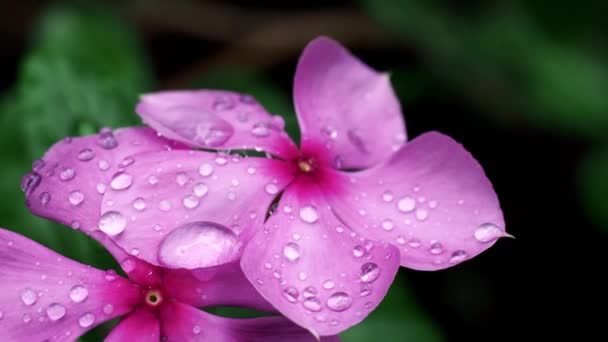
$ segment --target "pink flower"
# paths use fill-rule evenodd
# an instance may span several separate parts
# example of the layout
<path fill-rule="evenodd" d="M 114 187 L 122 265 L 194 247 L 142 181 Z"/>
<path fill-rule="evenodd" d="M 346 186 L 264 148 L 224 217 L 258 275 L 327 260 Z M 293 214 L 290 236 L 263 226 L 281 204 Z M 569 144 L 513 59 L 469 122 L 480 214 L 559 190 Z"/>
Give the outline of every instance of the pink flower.
<path fill-rule="evenodd" d="M 139 154 L 109 181 L 101 206 L 101 222 L 87 226 L 88 230 L 100 229 L 126 251 L 138 250 L 138 257 L 152 264 L 172 268 L 194 269 L 241 259 L 241 268 L 257 290 L 282 313 L 296 323 L 320 335 L 336 334 L 359 322 L 380 303 L 392 281 L 399 265 L 420 270 L 437 270 L 452 266 L 475 256 L 493 245 L 498 238 L 506 235 L 503 218 L 496 195 L 481 167 L 463 147 L 448 137 L 436 132 L 424 134 L 407 143 L 401 111 L 387 75 L 371 70 L 337 43 L 327 38 L 318 38 L 308 45 L 300 58 L 294 81 L 294 100 L 302 134 L 301 149 L 297 148 L 284 131 L 281 118 L 271 115 L 250 96 L 224 91 L 171 91 L 144 95 L 136 110 L 145 122 L 166 138 L 203 151 L 176 149 Z M 62 190 L 56 175 L 28 195 L 33 212 L 67 222 L 63 209 L 45 208 L 39 199 L 43 191 L 59 193 L 60 206 L 73 211 L 67 200 L 70 191 L 97 181 L 101 172 L 92 167 L 91 161 L 85 178 Z M 216 222 L 231 229 L 221 232 L 223 245 L 217 244 L 207 231 L 189 223 L 202 220 Z M 244 150 L 264 151 L 273 158 L 247 158 L 208 150 Z M 62 163 L 88 167 L 73 154 L 60 159 Z M 271 202 L 279 200 L 274 213 L 265 221 Z M 108 217 L 119 218 L 120 224 L 105 224 Z M 100 196 L 93 192 L 84 196 Z"/>
<path fill-rule="evenodd" d="M 120 277 L 113 271 L 104 272 L 63 257 L 44 247 L 24 237 L 0 228 L 0 290 L 0 329 L 3 341 L 73 341 L 97 325 L 120 316 L 126 316 L 109 335 L 105 341 L 160 341 L 162 336 L 163 341 L 316 341 L 310 333 L 282 317 L 270 317 L 250 319 L 233 319 L 214 316 L 198 309 L 201 306 L 224 305 L 241 305 L 266 310 L 271 308 L 259 295 L 244 277 L 237 263 L 227 264 L 209 269 L 196 271 L 163 269 L 129 256 L 110 241 L 105 242 L 129 276 L 129 280 Z M 104 242 L 105 236 L 98 232 L 98 239 Z M 336 336 L 325 341 L 339 341 Z"/>

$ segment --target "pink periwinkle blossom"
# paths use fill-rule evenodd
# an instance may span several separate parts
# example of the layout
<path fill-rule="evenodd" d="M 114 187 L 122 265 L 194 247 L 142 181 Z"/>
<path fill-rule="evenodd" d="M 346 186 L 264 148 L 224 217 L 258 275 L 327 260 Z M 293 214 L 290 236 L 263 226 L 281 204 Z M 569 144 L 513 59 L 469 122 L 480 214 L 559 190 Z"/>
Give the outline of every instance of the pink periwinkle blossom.
<path fill-rule="evenodd" d="M 361 321 L 382 301 L 400 265 L 417 270 L 437 270 L 456 265 L 481 253 L 506 234 L 498 199 L 480 164 L 459 144 L 441 133 L 425 133 L 408 143 L 400 106 L 387 74 L 374 71 L 333 40 L 322 37 L 310 42 L 300 57 L 294 80 L 294 102 L 302 136 L 300 149 L 286 134 L 282 119 L 267 112 L 252 96 L 227 91 L 205 90 L 159 92 L 143 96 L 135 111 L 160 135 L 152 144 L 129 145 L 112 159 L 112 166 L 129 154 L 131 162 L 98 186 L 99 193 L 88 189 L 81 204 L 69 200 L 73 190 L 95 188 L 104 171 L 95 167 L 104 156 L 82 161 L 74 152 L 60 154 L 61 143 L 52 148 L 43 159 L 59 160 L 62 168 L 82 168 L 85 176 L 73 182 L 61 180 L 62 169 L 56 169 L 54 177 L 25 179 L 24 188 L 36 185 L 34 191 L 27 191 L 30 207 L 36 214 L 61 220 L 81 222 L 77 212 L 89 198 L 102 198 L 99 221 L 83 227 L 88 231 L 100 230 L 126 251 L 138 251 L 138 257 L 156 266 L 193 269 L 239 260 L 246 277 L 273 306 L 296 323 L 322 336 L 336 334 Z M 211 233 L 192 222 L 211 221 L 229 228 Z M 231 155 L 228 150 L 252 150 L 265 152 L 268 158 Z M 42 198 L 45 191 L 61 204 L 51 209 Z M 83 143 L 80 148 L 96 148 L 92 143 Z M 221 234 L 221 244 L 213 240 Z"/>
<path fill-rule="evenodd" d="M 74 341 L 89 330 L 109 320 L 125 316 L 106 338 L 107 342 L 209 341 L 230 342 L 255 341 L 317 341 L 313 335 L 283 317 L 269 317 L 246 319 L 234 319 L 215 316 L 200 310 L 198 307 L 221 305 L 238 305 L 267 310 L 271 308 L 244 277 L 238 263 L 227 264 L 202 270 L 171 270 L 151 265 L 127 254 L 115 245 L 109 250 L 120 262 L 129 279 L 125 279 L 113 271 L 102 271 L 66 258 L 24 237 L 7 230 L 0 229 L 0 331 L 2 341 Z M 323 341 L 339 341 L 337 337 L 329 337 Z M 107 238 L 102 234 L 98 238 L 102 241 Z M 112 241 L 106 241 L 106 246 L 112 246 Z"/>

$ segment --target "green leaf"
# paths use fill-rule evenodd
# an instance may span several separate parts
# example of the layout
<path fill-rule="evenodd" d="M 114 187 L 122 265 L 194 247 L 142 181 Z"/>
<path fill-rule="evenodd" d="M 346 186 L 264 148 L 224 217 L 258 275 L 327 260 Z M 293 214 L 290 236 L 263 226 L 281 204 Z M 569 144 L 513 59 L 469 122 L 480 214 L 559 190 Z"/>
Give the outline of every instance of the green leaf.
<path fill-rule="evenodd" d="M 608 173 L 608 146 L 604 146 L 589 154 L 583 162 L 579 171 L 579 175 L 578 180 L 580 197 L 589 216 L 598 226 L 604 228 L 608 233 L 608 183 L 607 179 Z"/>
<path fill-rule="evenodd" d="M 607 58 L 606 51 L 594 43 L 581 47 L 579 42 L 565 39 L 555 40 L 546 32 L 533 11 L 514 2 L 500 2 L 487 5 L 483 11 L 460 12 L 445 5 L 440 1 L 390 0 L 361 0 L 362 5 L 389 30 L 419 50 L 429 70 L 454 91 L 482 108 L 485 112 L 492 113 L 505 120 L 522 118 L 537 126 L 570 134 L 597 139 L 603 138 L 608 130 L 608 97 L 604 95 L 608 87 L 608 66 L 603 62 Z M 589 31 L 590 37 L 595 32 Z"/>
<path fill-rule="evenodd" d="M 282 116 L 285 121 L 285 129 L 295 142 L 299 141 L 300 134 L 296 116 L 289 95 L 260 72 L 253 69 L 241 66 L 224 66 L 209 73 L 196 82 L 193 86 L 197 88 L 204 88 L 230 90 L 249 94 L 253 96 L 271 113 Z"/>
<path fill-rule="evenodd" d="M 380 339 L 387 342 L 409 341 L 424 342 L 437 342 L 445 340 L 438 329 L 418 306 L 415 301 L 412 294 L 407 287 L 403 274 L 398 274 L 387 295 L 382 302 L 363 322 L 341 334 L 342 341 L 347 342 L 366 342 Z"/>

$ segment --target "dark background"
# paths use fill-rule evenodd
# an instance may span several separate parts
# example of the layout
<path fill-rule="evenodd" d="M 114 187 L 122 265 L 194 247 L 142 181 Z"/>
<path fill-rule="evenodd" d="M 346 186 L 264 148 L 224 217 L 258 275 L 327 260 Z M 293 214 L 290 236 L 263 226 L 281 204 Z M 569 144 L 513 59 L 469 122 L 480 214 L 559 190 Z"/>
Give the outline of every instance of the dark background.
<path fill-rule="evenodd" d="M 294 124 L 291 102 L 292 78 L 299 53 L 309 40 L 322 33 L 340 41 L 371 66 L 389 71 L 403 107 L 410 138 L 430 130 L 438 130 L 458 140 L 480 161 L 499 195 L 509 232 L 517 239 L 499 241 L 493 248 L 465 264 L 441 272 L 419 272 L 403 269 L 383 305 L 362 324 L 343 335 L 344 341 L 454 341 L 475 340 L 498 341 L 522 338 L 568 338 L 605 340 L 608 335 L 605 325 L 607 297 L 605 280 L 608 215 L 608 34 L 606 2 L 430 0 L 292 1 L 111 1 L 93 6 L 89 2 L 63 1 L 0 1 L 0 101 L 1 183 L 0 225 L 27 235 L 75 259 L 102 267 L 114 267 L 113 261 L 95 243 L 67 229 L 56 228 L 26 212 L 19 189 L 19 179 L 52 143 L 67 135 L 91 134 L 103 126 L 117 127 L 139 123 L 132 109 L 139 93 L 166 88 L 216 87 L 251 92 L 273 111 L 285 115 L 289 124 Z M 108 327 L 102 327 L 86 336 L 91 341 L 100 340 Z M 290 133 L 297 135 L 297 126 L 290 125 Z"/>

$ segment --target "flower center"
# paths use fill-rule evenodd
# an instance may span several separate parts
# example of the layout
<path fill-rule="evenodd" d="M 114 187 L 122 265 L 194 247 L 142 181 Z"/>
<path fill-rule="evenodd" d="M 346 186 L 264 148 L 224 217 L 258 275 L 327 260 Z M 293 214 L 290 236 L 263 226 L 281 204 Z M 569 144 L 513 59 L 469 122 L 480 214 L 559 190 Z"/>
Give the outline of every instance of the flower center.
<path fill-rule="evenodd" d="M 156 289 L 150 289 L 152 290 L 148 290 L 145 294 L 145 298 L 144 298 L 146 305 L 150 306 L 151 307 L 156 307 L 162 303 L 163 299 L 162 293 L 160 290 Z"/>
<path fill-rule="evenodd" d="M 314 171 L 317 167 L 315 160 L 311 158 L 302 158 L 298 160 L 297 165 L 299 170 L 304 173 L 310 173 Z"/>

